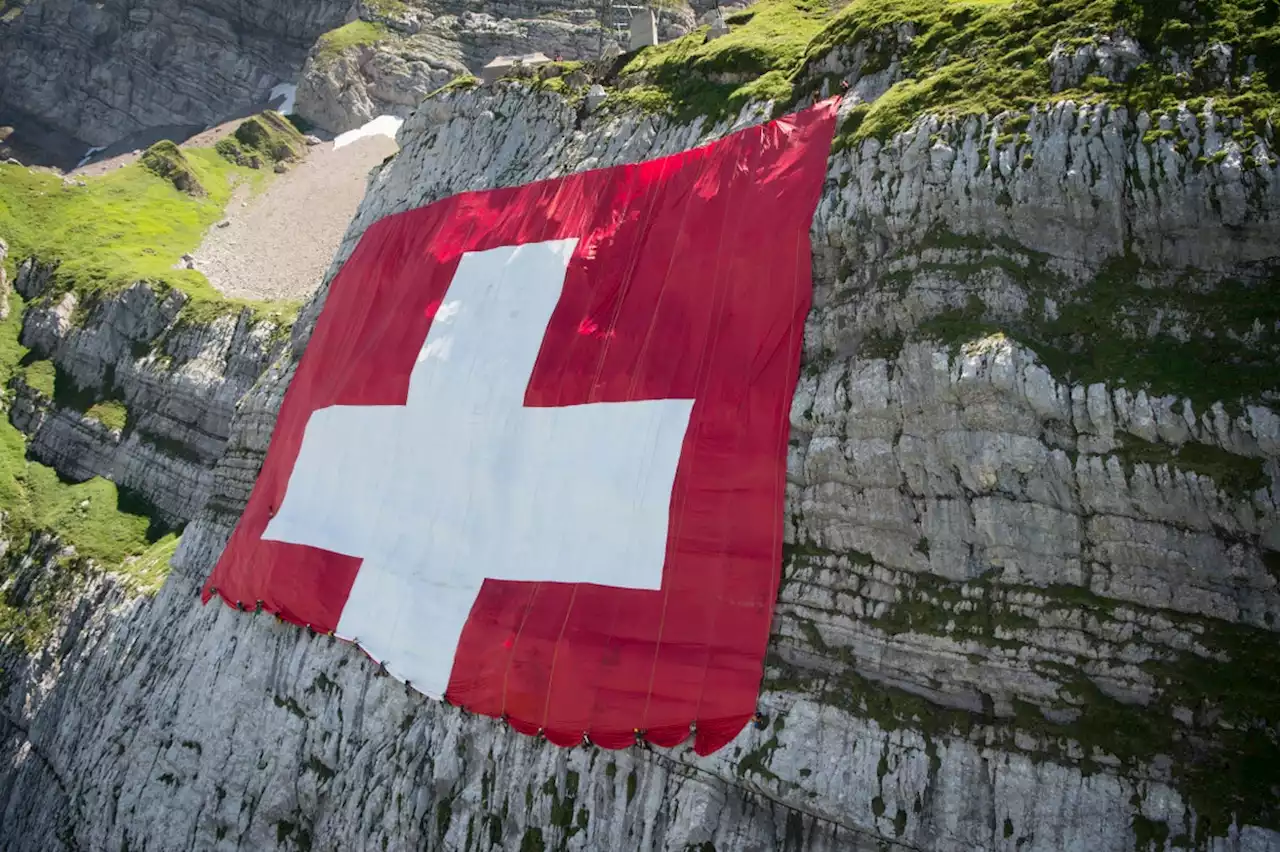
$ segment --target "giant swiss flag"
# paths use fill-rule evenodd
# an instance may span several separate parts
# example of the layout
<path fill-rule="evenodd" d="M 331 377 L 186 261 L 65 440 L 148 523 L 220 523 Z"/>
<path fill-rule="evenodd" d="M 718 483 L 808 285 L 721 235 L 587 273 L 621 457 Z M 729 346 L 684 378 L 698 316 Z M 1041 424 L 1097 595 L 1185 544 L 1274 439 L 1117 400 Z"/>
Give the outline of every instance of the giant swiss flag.
<path fill-rule="evenodd" d="M 629 746 L 639 737 L 669 747 L 696 733 L 695 748 L 705 755 L 733 739 L 754 712 L 780 572 L 788 417 L 811 290 L 809 227 L 823 182 L 837 108 L 834 100 L 675 156 L 505 189 L 462 194 L 374 223 L 331 284 L 325 306 L 283 402 L 266 459 L 246 509 L 203 592 L 356 642 L 390 672 L 421 691 L 563 745 Z"/>

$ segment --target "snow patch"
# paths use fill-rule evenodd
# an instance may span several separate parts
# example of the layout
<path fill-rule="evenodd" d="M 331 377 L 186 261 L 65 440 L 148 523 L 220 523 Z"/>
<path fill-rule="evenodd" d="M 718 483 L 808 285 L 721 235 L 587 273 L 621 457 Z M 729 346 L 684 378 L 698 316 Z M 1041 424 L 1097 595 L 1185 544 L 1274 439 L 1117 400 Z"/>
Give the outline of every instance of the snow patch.
<path fill-rule="evenodd" d="M 292 114 L 295 104 L 298 85 L 289 83 L 280 83 L 271 90 L 269 102 L 273 102 L 278 98 L 283 97 L 284 101 L 276 110 L 282 114 L 287 115 Z"/>
<path fill-rule="evenodd" d="M 105 145 L 100 147 L 92 147 L 87 150 L 80 161 L 77 164 L 75 168 L 80 168 L 84 166 L 92 159 L 94 155 L 106 149 Z"/>
<path fill-rule="evenodd" d="M 390 115 L 381 115 L 359 128 L 339 134 L 333 141 L 333 148 L 337 149 L 350 144 L 362 138 L 381 135 L 394 139 L 405 119 Z"/>

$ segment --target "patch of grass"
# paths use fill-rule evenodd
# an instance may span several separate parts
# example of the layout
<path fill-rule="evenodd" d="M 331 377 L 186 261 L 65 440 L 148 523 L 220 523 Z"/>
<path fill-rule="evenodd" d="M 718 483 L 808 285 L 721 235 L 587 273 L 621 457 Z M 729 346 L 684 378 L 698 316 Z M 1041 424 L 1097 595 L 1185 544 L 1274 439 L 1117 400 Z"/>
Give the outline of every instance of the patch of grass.
<path fill-rule="evenodd" d="M 34 533 L 54 532 L 64 544 L 74 547 L 79 560 L 92 560 L 105 567 L 121 566 L 129 557 L 154 552 L 150 549 L 164 539 L 154 520 L 112 482 L 98 477 L 75 485 L 63 482 L 52 468 L 27 459 L 24 436 L 4 417 L 0 419 L 0 505 L 7 514 L 3 534 L 11 542 L 8 568 L 25 553 Z M 0 378 L 10 378 L 28 351 L 18 343 L 23 305 L 19 296 L 11 294 L 10 314 L 0 325 Z M 35 623 L 44 616 L 34 609 L 22 614 L 4 602 L 0 602 L 0 621 L 15 629 L 20 624 L 29 636 L 39 636 Z M 145 560 L 139 567 L 144 577 L 155 575 L 156 568 Z M 47 378 L 48 368 L 36 370 Z M 41 362 L 27 365 L 27 371 Z M 133 563 L 123 569 L 128 573 Z"/>
<path fill-rule="evenodd" d="M 1011 262 L 1007 253 L 1022 251 L 987 240 L 934 233 L 912 250 L 916 252 L 933 248 L 960 249 L 967 254 L 961 260 L 923 265 L 961 280 L 998 270 L 1012 277 L 1031 297 L 1034 304 L 1049 296 L 1060 305 L 1053 319 L 1033 311 L 1016 319 L 994 317 L 978 295 L 971 295 L 964 308 L 945 311 L 920 323 L 918 334 L 950 345 L 954 353 L 965 343 L 1000 332 L 1033 350 L 1057 379 L 1079 384 L 1104 382 L 1159 396 L 1171 394 L 1188 398 L 1201 411 L 1221 400 L 1230 411 L 1239 411 L 1242 402 L 1261 401 L 1276 390 L 1275 364 L 1280 361 L 1280 269 L 1254 281 L 1226 280 L 1208 289 L 1195 281 L 1168 281 L 1130 256 L 1113 259 L 1086 285 L 1077 288 L 1044 272 L 1044 257 L 1030 253 L 1026 266 Z M 1161 328 L 1150 334 L 1149 323 L 1157 315 L 1165 318 Z"/>
<path fill-rule="evenodd" d="M 438 89 L 432 92 L 427 96 L 428 98 L 448 92 L 456 90 L 470 89 L 480 86 L 482 81 L 477 77 L 468 73 L 464 73 L 455 77 Z"/>
<path fill-rule="evenodd" d="M 150 147 L 140 156 L 140 162 L 143 167 L 157 176 L 169 181 L 180 191 L 195 197 L 202 197 L 207 194 L 191 165 L 187 160 L 180 148 L 170 140 L 160 140 Z"/>
<path fill-rule="evenodd" d="M 295 161 L 301 158 L 306 149 L 306 143 L 303 136 L 290 121 L 276 111 L 268 111 L 247 119 L 235 129 L 234 138 L 239 144 L 242 150 L 258 152 L 270 162 L 284 162 Z"/>
<path fill-rule="evenodd" d="M 1191 442 L 1177 449 L 1166 444 L 1151 443 L 1136 437 L 1124 435 L 1122 449 L 1117 453 L 1131 468 L 1134 463 L 1145 463 L 1155 467 L 1164 465 L 1210 477 L 1224 492 L 1237 497 L 1245 497 L 1269 485 L 1270 480 L 1265 472 L 1263 459 L 1237 455 L 1215 446 Z"/>
<path fill-rule="evenodd" d="M 8 314 L 0 323 L 0 393 L 4 392 L 13 376 L 17 373 L 24 359 L 28 357 L 29 350 L 20 344 L 19 339 L 24 301 L 16 292 L 11 290 L 7 295 Z"/>
<path fill-rule="evenodd" d="M 713 41 L 706 41 L 707 28 L 701 28 L 682 38 L 642 50 L 620 70 L 621 87 L 613 100 L 650 111 L 670 110 L 683 120 L 698 115 L 716 117 L 737 111 L 748 102 L 767 100 L 789 100 L 809 46 L 837 5 L 825 0 L 761 0 L 745 12 L 728 18 L 730 33 Z"/>
<path fill-rule="evenodd" d="M 589 87 L 589 78 L 581 71 L 585 63 L 577 61 L 550 62 L 536 69 L 535 86 L 540 90 L 554 92 L 571 101 L 577 101 L 584 97 Z"/>
<path fill-rule="evenodd" d="M 520 852 L 544 852 L 545 846 L 541 829 L 537 828 L 527 828 L 522 838 Z"/>
<path fill-rule="evenodd" d="M 54 532 L 67 543 L 75 547 L 79 555 L 93 559 L 105 566 L 119 565 L 128 556 L 144 552 L 152 542 L 148 540 L 148 531 L 152 523 L 149 517 L 124 511 L 120 508 L 121 496 L 115 484 L 99 477 L 72 486 L 62 482 L 53 469 L 34 462 L 27 462 L 24 480 L 34 528 Z"/>
<path fill-rule="evenodd" d="M 1150 288 L 1141 286 L 1136 262 L 1128 258 L 1115 261 L 1059 311 L 1059 318 L 1045 325 L 1042 334 L 1048 344 L 1039 350 L 1046 365 L 1058 375 L 1089 383 L 1122 377 L 1132 387 L 1144 387 L 1157 394 L 1174 393 L 1190 397 L 1197 406 L 1206 407 L 1219 400 L 1232 407 L 1240 399 L 1253 400 L 1276 385 L 1275 365 L 1280 354 L 1280 272 L 1273 273 L 1270 280 L 1257 282 L 1228 281 L 1205 293 L 1181 286 Z M 1179 316 L 1190 337 L 1185 341 L 1167 332 L 1147 335 L 1144 328 L 1151 317 L 1162 314 Z M 1251 341 L 1240 337 L 1256 331 Z"/>
<path fill-rule="evenodd" d="M 118 400 L 105 400 L 92 405 L 85 413 L 86 417 L 96 420 L 109 429 L 117 431 L 123 431 L 127 423 L 128 413 L 126 406 Z"/>
<path fill-rule="evenodd" d="M 958 351 L 961 344 L 999 332 L 997 326 L 985 320 L 986 306 L 982 299 L 976 294 L 970 294 L 964 308 L 946 310 L 920 323 L 918 329 L 923 336 L 947 343 L 951 346 L 953 355 Z"/>
<path fill-rule="evenodd" d="M 323 34 L 316 43 L 315 54 L 317 63 L 323 66 L 337 61 L 344 53 L 355 48 L 376 44 L 388 36 L 388 29 L 384 24 L 357 20 Z"/>
<path fill-rule="evenodd" d="M 50 285 L 54 293 L 74 291 L 82 304 L 143 280 L 161 296 L 175 288 L 190 297 L 182 316 L 192 322 L 251 308 L 259 318 L 275 317 L 291 321 L 296 305 L 224 298 L 200 272 L 175 268 L 182 255 L 196 250 L 207 228 L 220 219 L 236 185 L 246 182 L 259 187 L 269 176 L 229 162 L 212 149 L 183 149 L 185 166 L 207 193 L 204 197 L 192 197 L 139 163 L 78 182 L 66 183 L 56 175 L 0 163 L 0 234 L 9 244 L 12 264 L 31 256 L 59 263 Z M 256 123 L 266 129 L 265 144 L 277 145 L 302 139 L 283 118 L 271 113 Z M 278 126 L 276 119 L 293 133 L 289 138 Z"/>
<path fill-rule="evenodd" d="M 180 534 L 170 533 L 157 540 L 138 556 L 126 558 L 121 567 L 124 579 L 135 592 L 141 594 L 150 594 L 159 590 L 170 572 L 172 559 L 180 542 Z"/>
<path fill-rule="evenodd" d="M 853 138 L 886 137 L 926 112 L 954 115 L 1024 111 L 1055 97 L 1083 102 L 1101 101 L 1154 112 L 1171 110 L 1188 98 L 1215 96 L 1221 115 L 1247 115 L 1256 122 L 1275 117 L 1280 101 L 1276 96 L 1280 31 L 1276 26 L 1274 6 L 1265 0 L 1228 0 L 1175 11 L 1159 0 L 1044 0 L 1017 2 L 996 0 L 940 3 L 935 0 L 855 0 L 814 44 L 809 57 L 817 60 L 836 45 L 874 39 L 907 22 L 917 34 L 901 58 L 905 78 L 874 106 Z M 1078 45 L 1121 30 L 1134 37 L 1149 58 L 1121 83 L 1093 73 L 1065 91 L 1052 93 L 1049 56 L 1056 44 Z M 1248 57 L 1257 56 L 1259 65 L 1248 86 L 1233 85 L 1229 91 L 1205 68 L 1184 76 L 1176 75 L 1168 58 L 1161 58 L 1162 48 L 1182 53 L 1184 60 L 1210 43 L 1221 41 L 1235 49 L 1230 74 L 1238 81 L 1246 72 Z"/>
<path fill-rule="evenodd" d="M 29 364 L 21 371 L 24 380 L 29 387 L 50 399 L 54 398 L 56 371 L 53 362 L 48 360 L 37 360 Z"/>
<path fill-rule="evenodd" d="M 301 130 L 291 118 L 287 118 L 274 111 L 268 111 L 243 121 L 232 135 L 225 137 L 216 143 L 214 150 L 221 158 L 236 165 L 256 170 L 282 163 L 293 162 L 302 158 L 307 146 Z"/>
<path fill-rule="evenodd" d="M 168 182 L 136 164 L 85 181 L 86 185 L 65 184 L 57 176 L 0 163 L 0 232 L 10 243 L 12 253 L 18 257 L 36 256 L 61 260 L 54 283 L 85 294 L 101 289 L 117 290 L 142 279 L 163 282 L 177 287 L 204 280 L 198 273 L 172 268 L 182 255 L 197 248 L 204 230 L 219 218 L 229 197 L 235 167 L 225 163 L 223 173 L 206 182 L 209 198 L 197 200 L 185 195 Z"/>
<path fill-rule="evenodd" d="M 614 101 L 642 109 L 671 111 L 684 120 L 696 115 L 720 117 L 752 101 L 775 100 L 775 110 L 818 88 L 824 76 L 813 69 L 838 47 L 864 47 L 863 75 L 879 72 L 897 58 L 903 78 L 841 130 L 841 145 L 873 137 L 884 139 L 907 126 L 924 112 L 950 116 L 1026 111 L 1055 99 L 1107 103 L 1156 112 L 1172 110 L 1185 100 L 1196 111 L 1212 96 L 1217 114 L 1244 118 L 1258 132 L 1280 117 L 1280 26 L 1271 0 L 1221 0 L 1172 11 L 1165 0 L 851 0 L 764 0 L 729 18 L 730 34 L 707 43 L 705 27 L 676 41 L 641 50 L 619 72 Z M 1053 93 L 1049 56 L 1058 44 L 1074 47 L 1122 30 L 1135 39 L 1148 58 L 1119 83 L 1093 72 L 1062 92 Z M 1202 62 L 1189 74 L 1174 74 L 1173 59 L 1188 61 L 1214 41 L 1232 46 L 1231 87 Z M 899 43 L 904 26 L 915 34 Z"/>
<path fill-rule="evenodd" d="M 1083 670 L 1084 657 L 1076 665 L 1056 664 L 1039 672 L 1061 683 L 1055 710 L 1071 711 L 1072 721 L 1051 721 L 1037 706 L 1014 700 L 1014 717 L 995 717 L 990 709 L 971 712 L 938 706 L 919 696 L 859 677 L 851 648 L 803 644 L 840 665 L 820 670 L 796 667 L 771 651 L 766 670 L 766 689 L 808 692 L 827 704 L 876 721 L 887 730 L 909 727 L 923 732 L 927 740 L 955 736 L 968 737 L 976 728 L 985 745 L 1021 750 L 1090 772 L 1097 769 L 1099 752 L 1120 759 L 1122 775 L 1162 754 L 1171 758 L 1174 784 L 1199 816 L 1194 831 L 1198 849 L 1210 835 L 1222 835 L 1233 821 L 1280 829 L 1280 725 L 1280 647 L 1272 631 L 1118 602 L 1077 586 L 1034 587 L 1002 583 L 989 578 L 960 582 L 919 574 L 884 615 L 869 623 L 893 633 L 903 628 L 926 633 L 980 637 L 956 617 L 955 604 L 981 603 L 974 613 L 992 621 L 1034 630 L 1037 622 L 1012 610 L 1032 612 L 1043 609 L 1086 613 L 1118 635 L 1135 615 L 1118 618 L 1117 606 L 1133 612 L 1138 619 L 1168 619 L 1180 631 L 1195 635 L 1198 651 L 1161 647 L 1142 664 L 1158 689 L 1149 706 L 1122 703 L 1102 692 Z M 1174 708 L 1192 711 L 1196 720 L 1189 726 L 1175 719 Z M 1007 646 L 1016 651 L 1025 645 L 1015 641 Z"/>

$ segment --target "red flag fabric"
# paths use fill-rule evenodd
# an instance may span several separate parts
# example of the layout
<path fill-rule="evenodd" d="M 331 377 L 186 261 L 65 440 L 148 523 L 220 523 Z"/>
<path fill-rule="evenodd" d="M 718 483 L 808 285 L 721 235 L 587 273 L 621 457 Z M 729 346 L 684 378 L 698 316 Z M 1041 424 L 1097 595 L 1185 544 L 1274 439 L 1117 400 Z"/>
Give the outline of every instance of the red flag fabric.
<path fill-rule="evenodd" d="M 695 749 L 709 754 L 733 739 L 754 712 L 780 573 L 788 411 L 798 376 L 802 329 L 811 301 L 810 226 L 825 174 L 838 100 L 833 100 L 674 156 L 498 190 L 466 193 L 375 222 L 332 282 L 326 303 L 285 398 L 251 499 L 202 593 L 349 639 L 417 689 L 560 744 L 623 748 L 640 739 L 675 746 L 696 730 Z"/>

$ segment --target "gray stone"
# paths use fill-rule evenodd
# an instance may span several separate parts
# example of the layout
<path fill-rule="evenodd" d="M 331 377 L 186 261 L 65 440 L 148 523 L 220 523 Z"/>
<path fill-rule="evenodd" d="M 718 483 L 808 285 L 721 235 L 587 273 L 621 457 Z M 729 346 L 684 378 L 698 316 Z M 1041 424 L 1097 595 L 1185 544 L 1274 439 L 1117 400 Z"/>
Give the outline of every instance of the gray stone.
<path fill-rule="evenodd" d="M 9 417 L 27 435 L 30 454 L 75 482 L 101 475 L 142 495 L 166 522 L 177 526 L 194 518 L 210 493 L 215 463 L 222 457 L 236 403 L 284 347 L 272 321 L 254 321 L 249 310 L 221 317 L 206 325 L 179 323 L 179 312 L 186 298 L 176 290 L 160 299 L 147 285 L 138 284 L 98 303 L 83 327 L 72 322 L 78 302 L 73 292 L 31 306 L 25 315 L 21 339 L 38 356 L 52 359 L 65 379 L 98 398 L 120 399 L 130 414 L 125 434 L 114 432 L 80 412 L 60 406 L 29 389 L 17 395 Z"/>
<path fill-rule="evenodd" d="M 607 98 L 607 93 L 602 85 L 596 83 L 591 86 L 586 95 L 586 102 L 589 110 L 593 110 L 600 106 Z"/>
<path fill-rule="evenodd" d="M 32 0 L 19 8 L 17 17 L 0 27 L 0 104 L 27 113 L 87 144 L 105 145 L 145 128 L 207 126 L 250 104 L 263 103 L 274 84 L 294 77 L 317 36 L 341 23 L 351 4 L 346 0 L 318 0 L 300 5 L 269 0 L 244 7 L 226 0 L 143 0 L 133 3 L 84 4 L 75 0 Z"/>
<path fill-rule="evenodd" d="M 629 49 L 633 51 L 658 44 L 657 25 L 653 10 L 644 6 L 633 14 L 630 25 Z"/>
<path fill-rule="evenodd" d="M 708 41 L 714 40 L 728 34 L 730 30 L 720 9 L 716 9 L 710 15 L 709 28 L 707 36 Z"/>
<path fill-rule="evenodd" d="M 407 7 L 414 20 L 411 26 L 401 19 L 388 19 L 382 8 L 362 7 L 361 16 L 388 24 L 386 33 L 375 43 L 354 47 L 336 57 L 318 47 L 308 58 L 299 79 L 296 112 L 333 134 L 350 130 L 384 114 L 407 117 L 426 96 L 458 76 L 472 72 L 487 83 L 513 73 L 528 73 L 556 56 L 570 61 L 597 57 L 602 38 L 596 9 L 557 0 L 531 0 L 487 6 L 482 12 L 457 0 L 446 0 Z M 528 56 L 532 60 L 516 68 L 514 58 Z M 615 33 L 604 35 L 607 45 L 617 45 Z"/>

